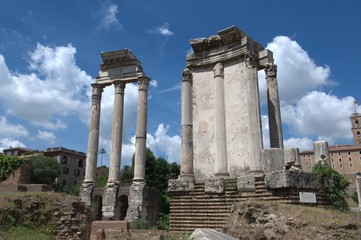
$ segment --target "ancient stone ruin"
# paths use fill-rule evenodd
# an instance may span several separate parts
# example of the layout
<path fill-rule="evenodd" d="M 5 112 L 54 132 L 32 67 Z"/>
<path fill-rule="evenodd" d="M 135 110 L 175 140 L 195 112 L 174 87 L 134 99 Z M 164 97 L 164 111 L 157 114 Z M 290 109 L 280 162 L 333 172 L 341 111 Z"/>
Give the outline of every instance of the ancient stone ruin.
<path fill-rule="evenodd" d="M 124 50 L 102 53 L 101 55 L 103 63 L 101 65 L 100 73 L 92 87 L 93 87 L 92 103 L 90 119 L 88 145 L 87 161 L 85 179 L 80 194 L 82 201 L 91 206 L 95 191 L 95 173 L 97 164 L 101 101 L 102 92 L 105 87 L 113 85 L 115 89 L 114 96 L 114 105 L 111 144 L 109 175 L 107 183 L 100 196 L 102 203 L 102 220 L 127 220 L 129 223 L 138 218 L 146 219 L 152 222 L 156 221 L 155 216 L 157 211 L 156 200 L 151 201 L 148 199 L 153 199 L 154 192 L 146 186 L 144 181 L 145 169 L 146 145 L 147 109 L 149 79 L 144 72 L 140 62 L 130 50 L 124 48 Z M 138 106 L 136 132 L 136 144 L 134 172 L 133 184 L 128 188 L 126 188 L 127 194 L 120 190 L 119 178 L 122 144 L 123 114 L 124 108 L 124 93 L 126 85 L 132 83 L 138 83 Z M 126 205 L 126 209 L 122 208 Z"/>
<path fill-rule="evenodd" d="M 319 204 L 325 204 L 323 197 L 316 194 L 321 186 L 312 173 L 301 172 L 297 148 L 284 149 L 277 79 L 277 67 L 274 63 L 273 54 L 236 27 L 232 26 L 206 38 L 197 38 L 190 41 L 193 51 L 187 56 L 185 69 L 182 76 L 182 140 L 181 173 L 178 179 L 168 181 L 171 195 L 171 231 L 193 231 L 196 227 L 221 229 L 233 203 L 250 199 L 268 200 L 295 203 L 305 202 Z M 270 149 L 263 149 L 258 78 L 257 72 L 264 69 L 266 77 L 270 144 Z"/>

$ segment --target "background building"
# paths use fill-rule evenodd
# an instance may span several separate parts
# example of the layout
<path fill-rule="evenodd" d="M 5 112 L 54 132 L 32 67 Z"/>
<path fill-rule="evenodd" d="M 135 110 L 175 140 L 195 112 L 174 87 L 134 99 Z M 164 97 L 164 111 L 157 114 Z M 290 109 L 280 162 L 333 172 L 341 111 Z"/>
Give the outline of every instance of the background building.
<path fill-rule="evenodd" d="M 3 154 L 10 156 L 23 156 L 38 155 L 42 155 L 55 158 L 59 164 L 60 176 L 54 182 L 62 186 L 64 191 L 71 191 L 74 185 L 84 178 L 85 171 L 86 157 L 85 153 L 61 147 L 49 148 L 43 151 L 17 147 L 15 148 L 11 147 L 3 150 Z"/>
<path fill-rule="evenodd" d="M 351 124 L 351 128 L 353 136 L 354 145 L 342 145 L 338 144 L 333 146 L 329 146 L 330 160 L 331 166 L 341 174 L 355 174 L 361 171 L 361 114 L 355 112 L 350 116 Z M 302 168 L 306 171 L 312 171 L 314 165 L 319 159 L 314 159 L 314 155 L 313 151 L 304 151 L 300 153 L 300 157 Z"/>

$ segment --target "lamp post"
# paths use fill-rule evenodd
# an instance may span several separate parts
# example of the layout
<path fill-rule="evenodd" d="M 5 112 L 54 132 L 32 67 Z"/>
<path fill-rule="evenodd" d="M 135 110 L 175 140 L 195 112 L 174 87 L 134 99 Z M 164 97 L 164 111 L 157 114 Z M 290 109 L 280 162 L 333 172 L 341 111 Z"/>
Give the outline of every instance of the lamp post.
<path fill-rule="evenodd" d="M 103 156 L 106 152 L 104 148 L 101 148 L 100 152 L 98 153 L 101 154 L 101 167 L 103 164 Z"/>

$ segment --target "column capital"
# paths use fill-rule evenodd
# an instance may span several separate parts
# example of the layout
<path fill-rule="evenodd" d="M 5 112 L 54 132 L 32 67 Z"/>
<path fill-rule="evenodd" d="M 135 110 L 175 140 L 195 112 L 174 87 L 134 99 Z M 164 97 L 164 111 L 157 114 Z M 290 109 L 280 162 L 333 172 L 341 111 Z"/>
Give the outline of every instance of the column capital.
<path fill-rule="evenodd" d="M 213 69 L 214 75 L 214 77 L 222 77 L 223 79 L 224 75 L 224 67 L 222 62 L 218 62 L 214 67 Z"/>
<path fill-rule="evenodd" d="M 124 94 L 124 91 L 126 83 L 124 81 L 118 80 L 120 81 L 116 81 L 114 82 L 115 94 Z"/>
<path fill-rule="evenodd" d="M 189 68 L 185 68 L 182 73 L 182 82 L 185 81 L 191 81 L 192 79 L 192 73 L 190 69 Z"/>
<path fill-rule="evenodd" d="M 277 76 L 277 65 L 275 64 L 268 64 L 266 65 L 264 71 L 265 69 L 266 78 L 276 78 Z"/>
<path fill-rule="evenodd" d="M 97 98 L 101 97 L 103 90 L 104 86 L 100 84 L 96 83 L 92 83 L 94 84 L 91 84 L 92 88 L 92 94 L 93 98 L 95 97 L 99 97 Z"/>
<path fill-rule="evenodd" d="M 141 77 L 139 78 L 138 79 L 138 91 L 143 90 L 148 90 L 150 79 L 147 77 Z"/>
<path fill-rule="evenodd" d="M 257 64 L 256 57 L 255 53 L 252 51 L 248 51 L 247 53 L 246 51 L 244 58 L 246 65 L 247 69 L 248 68 L 256 67 Z"/>

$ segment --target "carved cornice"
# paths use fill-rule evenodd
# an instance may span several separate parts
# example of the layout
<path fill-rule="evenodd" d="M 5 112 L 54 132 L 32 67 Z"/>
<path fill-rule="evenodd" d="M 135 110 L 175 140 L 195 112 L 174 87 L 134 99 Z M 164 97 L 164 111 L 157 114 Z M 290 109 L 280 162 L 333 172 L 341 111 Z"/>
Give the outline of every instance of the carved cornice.
<path fill-rule="evenodd" d="M 223 79 L 224 75 L 224 67 L 222 62 L 218 62 L 214 67 L 213 69 L 214 75 L 214 77 L 222 77 Z"/>
<path fill-rule="evenodd" d="M 275 78 L 273 79 L 277 78 L 277 65 L 275 64 L 268 64 L 266 65 L 264 71 L 265 69 L 266 78 Z"/>

